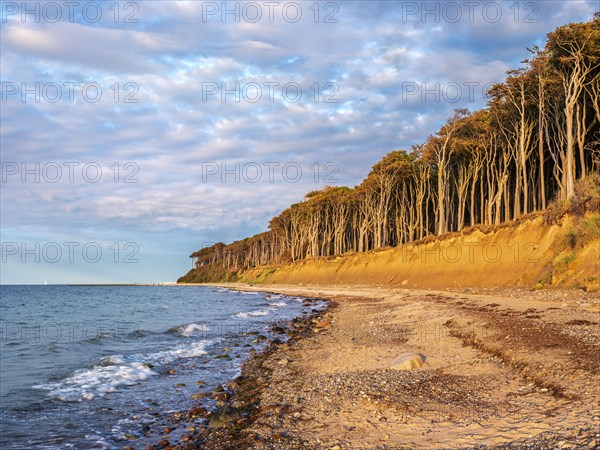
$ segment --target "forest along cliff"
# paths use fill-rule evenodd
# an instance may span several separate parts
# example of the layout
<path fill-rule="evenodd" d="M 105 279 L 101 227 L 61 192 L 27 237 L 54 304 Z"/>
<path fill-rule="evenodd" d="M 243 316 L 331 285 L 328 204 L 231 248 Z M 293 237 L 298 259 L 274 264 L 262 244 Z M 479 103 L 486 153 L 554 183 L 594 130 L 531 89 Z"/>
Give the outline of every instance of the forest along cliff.
<path fill-rule="evenodd" d="M 536 287 L 555 285 L 597 290 L 600 225 L 600 14 L 588 22 L 568 24 L 548 34 L 544 48 L 534 47 L 524 66 L 508 72 L 505 81 L 490 87 L 487 108 L 473 112 L 458 108 L 442 127 L 424 142 L 408 151 L 392 151 L 376 164 L 361 184 L 355 187 L 328 187 L 307 194 L 302 202 L 290 206 L 269 222 L 269 231 L 229 244 L 219 243 L 191 254 L 196 266 L 178 281 L 183 283 L 221 281 L 317 282 L 319 270 L 338 282 L 403 284 L 408 286 L 521 285 Z M 439 247 L 437 257 L 424 258 L 414 252 L 415 247 L 435 253 L 435 241 Z M 365 269 L 370 261 L 377 261 L 378 271 Z M 472 263 L 461 265 L 458 251 Z M 364 253 L 388 248 L 384 253 Z M 423 268 L 438 267 L 430 272 Z"/>

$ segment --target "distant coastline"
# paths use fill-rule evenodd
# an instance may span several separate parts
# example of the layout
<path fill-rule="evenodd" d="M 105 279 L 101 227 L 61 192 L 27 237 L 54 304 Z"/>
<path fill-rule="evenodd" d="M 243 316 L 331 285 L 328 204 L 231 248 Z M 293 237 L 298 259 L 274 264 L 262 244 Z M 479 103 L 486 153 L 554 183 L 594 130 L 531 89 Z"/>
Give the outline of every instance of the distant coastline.
<path fill-rule="evenodd" d="M 67 286 L 172 286 L 181 285 L 176 282 L 160 282 L 156 283 L 68 283 Z"/>

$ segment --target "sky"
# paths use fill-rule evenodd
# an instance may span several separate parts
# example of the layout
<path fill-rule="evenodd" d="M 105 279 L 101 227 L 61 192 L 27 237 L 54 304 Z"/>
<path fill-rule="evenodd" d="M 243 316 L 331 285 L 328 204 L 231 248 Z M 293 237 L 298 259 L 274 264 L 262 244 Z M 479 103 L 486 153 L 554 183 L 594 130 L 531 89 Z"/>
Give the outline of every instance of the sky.
<path fill-rule="evenodd" d="M 0 278 L 1 284 L 116 283 L 148 283 L 174 281 L 191 268 L 190 253 L 216 242 L 229 242 L 267 230 L 268 220 L 309 192 L 327 186 L 357 186 L 384 154 L 422 142 L 439 128 L 455 108 L 484 108 L 486 86 L 503 80 L 507 70 L 517 68 L 528 55 L 527 47 L 544 44 L 546 34 L 562 24 L 590 20 L 599 4 L 590 0 L 520 2 L 310 1 L 287 2 L 111 1 L 1 2 L 0 45 L 0 140 L 2 171 L 0 198 L 2 256 Z"/>

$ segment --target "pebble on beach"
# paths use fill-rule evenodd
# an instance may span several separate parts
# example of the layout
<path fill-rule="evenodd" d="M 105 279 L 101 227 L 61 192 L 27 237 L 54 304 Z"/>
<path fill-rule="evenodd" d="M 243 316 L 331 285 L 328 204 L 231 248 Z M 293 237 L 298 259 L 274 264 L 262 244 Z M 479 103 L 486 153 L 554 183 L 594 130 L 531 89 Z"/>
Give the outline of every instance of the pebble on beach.
<path fill-rule="evenodd" d="M 410 370 L 422 367 L 426 359 L 426 356 L 416 353 L 406 353 L 401 355 L 391 362 L 390 368 L 396 370 Z"/>
<path fill-rule="evenodd" d="M 220 428 L 227 427 L 242 418 L 242 417 L 238 409 L 230 405 L 226 404 L 216 409 L 211 416 L 209 424 L 209 428 Z"/>

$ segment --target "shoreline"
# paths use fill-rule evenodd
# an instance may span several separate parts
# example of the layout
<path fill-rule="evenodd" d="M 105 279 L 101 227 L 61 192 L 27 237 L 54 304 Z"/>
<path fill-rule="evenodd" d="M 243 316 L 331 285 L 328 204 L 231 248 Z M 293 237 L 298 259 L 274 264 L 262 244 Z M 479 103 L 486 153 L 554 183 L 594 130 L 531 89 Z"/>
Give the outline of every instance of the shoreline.
<path fill-rule="evenodd" d="M 274 345 L 244 361 L 238 389 L 227 403 L 247 409 L 239 423 L 223 428 L 209 428 L 204 440 L 183 448 L 332 448 L 594 448 L 600 441 L 597 425 L 600 420 L 600 374 L 596 364 L 600 341 L 600 298 L 596 295 L 567 291 L 497 290 L 485 293 L 412 290 L 367 286 L 261 286 L 232 283 L 210 283 L 228 289 L 260 291 L 330 300 L 331 305 L 286 344 Z M 418 352 L 426 356 L 424 367 L 408 371 L 390 370 L 390 362 L 401 353 Z"/>
<path fill-rule="evenodd" d="M 304 311 L 286 320 L 271 320 L 265 336 L 252 329 L 248 334 L 256 337 L 254 343 L 267 343 L 262 349 L 251 349 L 239 369 L 239 375 L 232 379 L 223 379 L 215 386 L 208 385 L 202 380 L 197 382 L 203 391 L 193 396 L 194 406 L 175 411 L 161 417 L 165 433 L 159 433 L 148 445 L 141 447 L 135 446 L 134 442 L 125 446 L 123 450 L 134 450 L 142 447 L 148 450 L 169 449 L 240 448 L 240 438 L 238 433 L 250 423 L 257 407 L 252 397 L 256 383 L 261 383 L 262 363 L 280 347 L 286 347 L 293 341 L 300 338 L 310 331 L 318 317 L 327 313 L 333 304 L 329 301 L 313 296 L 296 296 L 290 295 L 286 297 L 301 297 L 304 306 L 311 308 L 310 312 Z M 221 286 L 227 289 L 238 291 L 251 291 L 249 289 Z"/>

